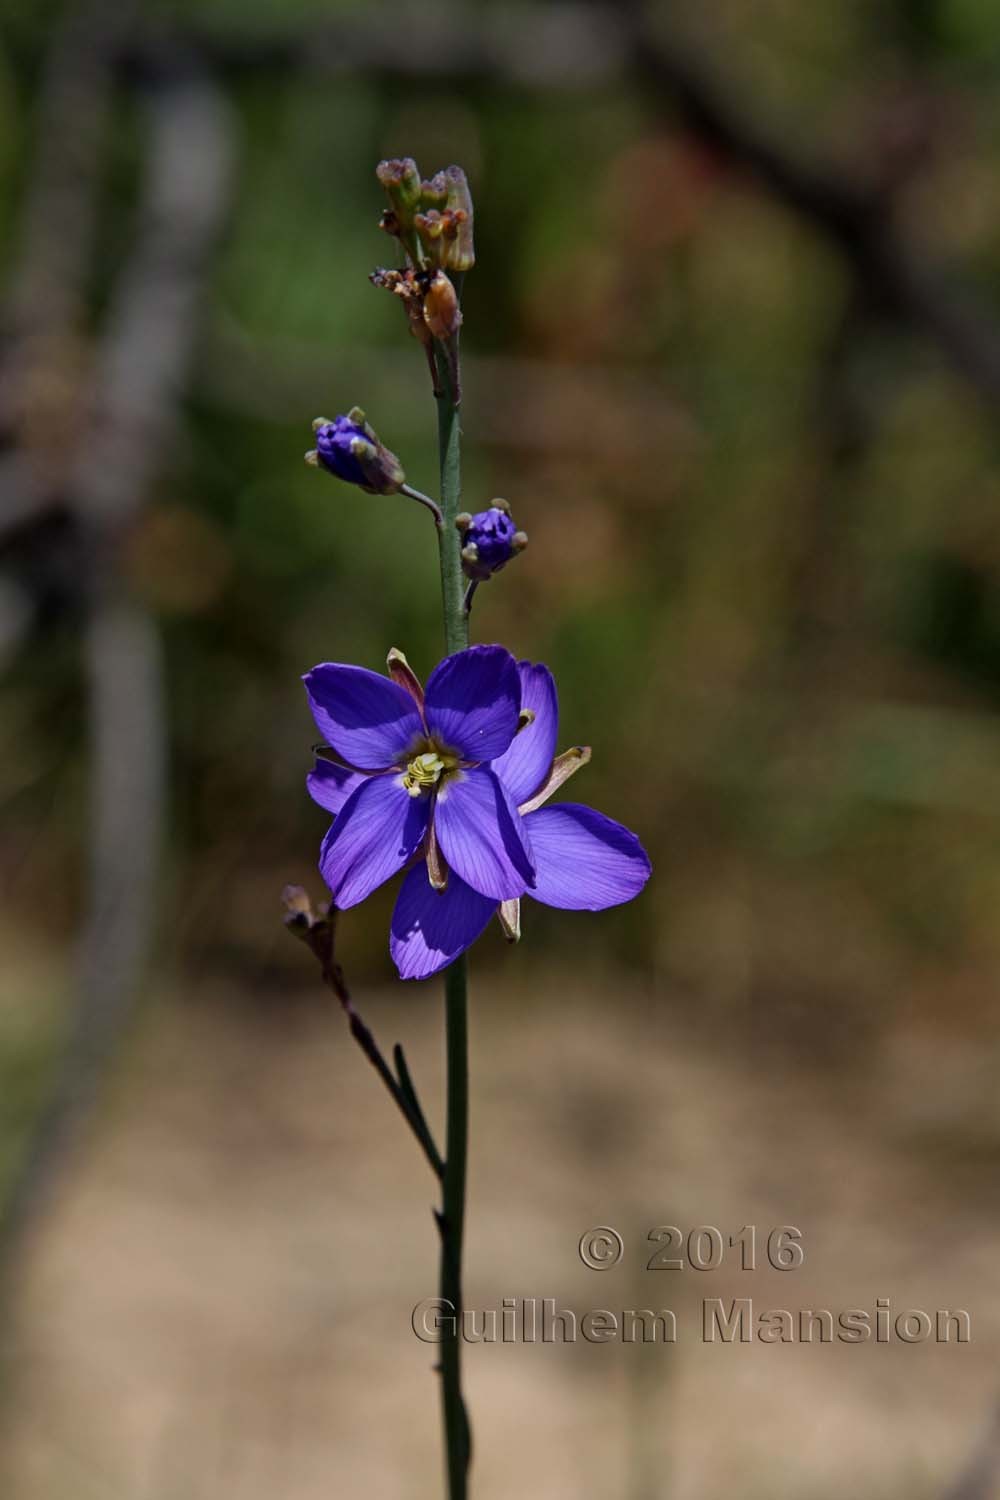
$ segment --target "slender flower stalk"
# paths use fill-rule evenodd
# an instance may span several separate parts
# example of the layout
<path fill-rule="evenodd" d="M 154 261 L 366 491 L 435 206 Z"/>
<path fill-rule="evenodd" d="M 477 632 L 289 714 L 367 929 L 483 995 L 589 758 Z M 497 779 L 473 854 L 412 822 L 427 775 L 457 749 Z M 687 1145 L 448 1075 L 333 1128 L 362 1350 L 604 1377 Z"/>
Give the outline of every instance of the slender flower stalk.
<path fill-rule="evenodd" d="M 506 501 L 496 499 L 490 508 L 474 515 L 462 511 L 456 518 L 456 526 L 461 538 L 461 557 L 464 576 L 470 580 L 465 591 L 463 608 L 467 618 L 471 612 L 473 598 L 480 583 L 487 581 L 528 545 L 528 536 L 516 527 Z"/>
<path fill-rule="evenodd" d="M 455 1310 L 452 1330 L 440 1346 L 442 1405 L 449 1500 L 465 1500 L 471 1454 L 470 1430 L 461 1387 L 461 1346 L 459 1336 L 463 1310 L 462 1276 L 468 1140 L 468 1112 L 467 959 L 463 952 L 445 972 L 446 1067 L 446 1132 L 441 1214 L 438 1221 L 441 1238 L 439 1289 L 441 1298 Z M 448 654 L 465 649 L 469 643 L 469 618 L 465 603 L 461 552 L 462 538 L 454 522 L 461 510 L 461 438 L 459 410 L 448 358 L 442 349 L 438 354 L 437 402 L 442 526 L 438 528 L 445 644 Z"/>
<path fill-rule="evenodd" d="M 519 939 L 523 896 L 563 909 L 598 911 L 635 898 L 650 876 L 649 860 L 634 833 L 589 807 L 571 803 L 543 806 L 591 756 L 585 745 L 557 754 L 558 704 L 555 682 L 547 666 L 517 659 L 501 644 L 468 646 L 472 595 L 528 545 L 503 499 L 474 514 L 461 509 L 460 346 L 462 275 L 474 264 L 472 202 L 463 171 L 453 166 L 424 182 L 411 158 L 381 162 L 377 173 L 391 204 L 381 222 L 407 260 L 402 269 L 376 271 L 371 280 L 399 296 L 431 366 L 437 409 L 441 501 L 412 488 L 396 455 L 382 442 L 359 408 L 314 423 L 316 446 L 306 459 L 342 482 L 375 496 L 405 495 L 432 512 L 438 536 L 445 654 L 424 685 L 399 649 L 389 651 L 386 677 L 350 663 L 321 662 L 303 678 L 321 742 L 307 784 L 310 796 L 333 816 L 320 853 L 320 868 L 333 900 L 316 914 L 300 887 L 286 891 L 286 923 L 318 957 L 324 981 L 340 1001 L 351 1031 L 395 1102 L 441 1185 L 439 1292 L 449 1312 L 439 1347 L 448 1500 L 467 1500 L 471 1442 L 461 1380 L 462 1274 L 468 1144 L 468 950 L 495 916 L 509 941 Z M 445 971 L 446 1109 L 444 1156 L 438 1151 L 400 1047 L 394 1048 L 391 1068 L 355 1008 L 333 949 L 337 912 L 355 907 L 397 874 L 403 876 L 390 927 L 390 951 L 402 980 L 420 980 Z"/>
<path fill-rule="evenodd" d="M 404 483 L 400 489 L 400 493 L 418 502 L 431 512 L 439 529 L 443 523 L 442 512 L 436 502 L 411 485 Z"/>
<path fill-rule="evenodd" d="M 440 499 L 443 523 L 439 538 L 439 544 L 445 647 L 449 655 L 464 649 L 469 645 L 469 621 L 463 606 L 464 580 L 462 565 L 462 540 L 455 523 L 461 511 L 461 442 L 460 409 L 456 400 L 448 361 L 443 350 L 437 354 L 439 390 L 437 404 L 440 480 Z"/>

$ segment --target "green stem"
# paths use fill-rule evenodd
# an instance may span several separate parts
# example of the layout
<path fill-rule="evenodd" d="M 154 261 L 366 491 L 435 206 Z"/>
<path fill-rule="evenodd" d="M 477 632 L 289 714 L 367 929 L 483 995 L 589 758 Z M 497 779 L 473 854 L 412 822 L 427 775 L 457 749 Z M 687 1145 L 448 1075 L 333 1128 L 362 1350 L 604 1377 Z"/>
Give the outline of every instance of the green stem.
<path fill-rule="evenodd" d="M 449 1500 L 466 1500 L 471 1443 L 461 1386 L 462 1255 L 464 1231 L 468 1121 L 467 964 L 463 955 L 445 972 L 447 1111 L 442 1211 L 438 1221 L 441 1236 L 440 1297 L 454 1309 L 454 1327 L 440 1345 L 440 1368 Z M 468 616 L 464 608 L 464 580 L 461 567 L 461 540 L 454 521 L 461 508 L 460 423 L 448 359 L 438 350 L 439 394 L 437 398 L 440 463 L 440 491 L 443 522 L 439 534 L 445 645 L 449 655 L 468 646 Z"/>
<path fill-rule="evenodd" d="M 464 954 L 445 973 L 447 1072 L 447 1104 L 446 1147 L 441 1228 L 440 1294 L 450 1318 L 454 1316 L 454 1328 L 440 1345 L 440 1364 L 449 1500 L 465 1500 L 471 1447 L 469 1426 L 461 1388 L 461 1329 L 463 1306 L 462 1276 L 468 1124 L 467 970 Z"/>
<path fill-rule="evenodd" d="M 461 561 L 461 538 L 455 526 L 455 518 L 461 512 L 460 415 L 454 400 L 453 388 L 447 359 L 439 352 L 438 368 L 441 393 L 437 398 L 442 525 L 439 531 L 440 566 L 446 652 L 450 654 L 466 648 L 469 642 L 468 617 L 463 606 L 465 585 Z"/>

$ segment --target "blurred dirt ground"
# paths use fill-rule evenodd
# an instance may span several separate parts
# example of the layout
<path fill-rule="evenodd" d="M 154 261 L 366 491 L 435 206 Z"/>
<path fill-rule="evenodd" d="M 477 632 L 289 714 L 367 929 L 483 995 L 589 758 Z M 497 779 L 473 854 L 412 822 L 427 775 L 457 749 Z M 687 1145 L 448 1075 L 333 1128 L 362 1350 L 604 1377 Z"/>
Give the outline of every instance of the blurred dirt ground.
<path fill-rule="evenodd" d="M 990 1088 L 998 1060 L 944 1027 L 868 1036 L 846 1066 L 782 1062 L 751 1026 L 697 1026 L 671 993 L 644 992 L 612 975 L 536 974 L 528 991 L 501 994 L 495 979 L 475 990 L 473 1016 L 473 1140 L 467 1288 L 471 1308 L 500 1307 L 503 1297 L 553 1297 L 574 1310 L 672 1307 L 679 1323 L 676 1345 L 479 1345 L 466 1348 L 478 1500 L 520 1495 L 626 1497 L 941 1496 L 977 1450 L 999 1396 L 996 1159 L 1000 1149 L 1000 1103 Z M 103 1120 L 36 1246 L 22 1298 L 2 1493 L 12 1500 L 327 1499 L 332 1496 L 435 1497 L 441 1493 L 435 1352 L 410 1331 L 413 1305 L 436 1291 L 431 1182 L 417 1151 L 337 1015 L 306 990 L 281 1003 L 214 983 L 151 1004 Z M 904 1308 L 968 1308 L 974 1337 L 969 1345 L 705 1345 L 700 1338 L 700 1300 L 744 1296 L 763 1307 Z M 663 1223 L 801 1227 L 807 1255 L 798 1272 L 740 1272 L 733 1257 L 719 1272 L 646 1271 L 648 1229 Z M 433 1118 L 440 1117 L 441 1014 L 436 986 L 365 994 L 362 1009 L 384 1044 L 402 1039 Z M 626 1241 L 621 1265 L 599 1274 L 578 1260 L 579 1236 L 593 1225 L 615 1225 Z"/>

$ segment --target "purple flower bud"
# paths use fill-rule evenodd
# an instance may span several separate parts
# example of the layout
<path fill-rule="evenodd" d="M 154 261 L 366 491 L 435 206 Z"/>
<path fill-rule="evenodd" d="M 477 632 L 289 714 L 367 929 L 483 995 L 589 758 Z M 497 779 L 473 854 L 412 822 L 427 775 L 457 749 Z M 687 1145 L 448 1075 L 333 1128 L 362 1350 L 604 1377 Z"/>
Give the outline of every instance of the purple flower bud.
<path fill-rule="evenodd" d="M 355 484 L 370 493 L 389 494 L 398 492 L 405 481 L 405 474 L 396 456 L 381 443 L 360 409 L 355 407 L 346 415 L 339 415 L 332 420 L 318 419 L 313 423 L 317 448 L 306 455 L 307 461 L 321 467 L 347 483 Z"/>
<path fill-rule="evenodd" d="M 525 533 L 517 529 L 505 502 L 497 502 L 488 509 L 473 515 L 463 514 L 457 518 L 456 524 L 462 535 L 462 557 L 463 571 L 469 579 L 479 582 L 484 581 L 501 569 L 518 553 L 526 547 L 528 538 Z"/>

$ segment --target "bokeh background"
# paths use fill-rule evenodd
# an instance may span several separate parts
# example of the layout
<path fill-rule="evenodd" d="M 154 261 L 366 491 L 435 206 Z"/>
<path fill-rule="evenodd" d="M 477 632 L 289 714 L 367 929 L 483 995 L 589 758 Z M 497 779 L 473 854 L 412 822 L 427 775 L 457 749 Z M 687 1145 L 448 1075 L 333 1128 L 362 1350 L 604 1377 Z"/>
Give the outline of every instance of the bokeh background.
<path fill-rule="evenodd" d="M 507 496 L 532 545 L 476 602 L 474 632 L 554 667 L 566 742 L 594 745 L 574 794 L 641 831 L 656 877 L 634 906 L 595 917 L 529 908 L 517 950 L 488 933 L 475 952 L 469 1304 L 549 1295 L 576 1309 L 672 1306 L 681 1330 L 674 1348 L 476 1346 L 466 1354 L 479 1497 L 924 1496 L 982 1500 L 997 1493 L 1000 867 L 1000 125 L 1000 16 L 988 0 L 707 0 L 703 5 L 354 5 L 325 0 L 8 0 L 0 36 L 0 456 L 1 1144 L 2 1492 L 13 1500 L 438 1496 L 440 1463 L 433 1351 L 413 1338 L 409 1310 L 435 1289 L 431 1180 L 279 908 L 286 881 L 323 895 L 314 864 L 325 821 L 302 788 L 314 736 L 298 677 L 322 658 L 379 666 L 394 643 L 426 674 L 440 653 L 435 547 L 425 512 L 400 500 L 365 497 L 302 465 L 311 419 L 362 404 L 417 485 L 435 492 L 434 412 L 421 352 L 368 270 L 391 259 L 373 167 L 386 154 L 466 166 L 476 199 L 478 265 L 465 284 L 465 502 Z M 968 1308 L 971 1345 L 704 1346 L 698 1335 L 700 1299 L 751 1295 L 758 1307 Z M 360 1008 L 385 1046 L 401 1039 L 436 1121 L 441 1117 L 442 1019 L 439 985 L 399 986 L 385 951 L 390 892 L 344 921 L 340 951 Z M 645 1272 L 650 1228 L 798 1225 L 807 1253 L 798 1272 Z M 620 1229 L 626 1257 L 603 1275 L 580 1265 L 576 1241 L 597 1223 Z"/>

